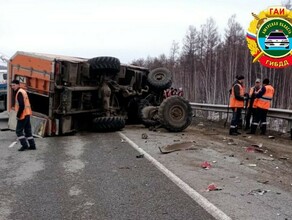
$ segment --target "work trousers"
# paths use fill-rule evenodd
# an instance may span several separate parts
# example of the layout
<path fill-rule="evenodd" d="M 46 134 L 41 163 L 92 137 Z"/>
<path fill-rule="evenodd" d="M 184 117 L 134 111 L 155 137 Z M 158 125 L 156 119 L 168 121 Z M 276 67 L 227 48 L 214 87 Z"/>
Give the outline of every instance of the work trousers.
<path fill-rule="evenodd" d="M 239 122 L 241 118 L 242 108 L 231 108 L 233 112 L 232 117 L 230 128 L 231 129 L 237 130 L 237 127 Z"/>
<path fill-rule="evenodd" d="M 23 147 L 28 147 L 28 144 L 29 142 L 29 146 L 31 147 L 35 147 L 35 144 L 34 139 L 32 135 L 32 132 L 30 120 L 30 116 L 28 115 L 22 120 L 17 120 L 16 133 L 17 136 L 20 143 Z M 27 140 L 28 142 L 27 144 Z"/>
<path fill-rule="evenodd" d="M 267 109 L 257 108 L 255 111 L 255 117 L 254 115 L 255 120 L 253 120 L 251 128 L 251 132 L 254 133 L 256 132 L 257 126 L 259 126 L 260 124 L 261 134 L 265 134 L 266 133 L 267 119 L 266 121 L 267 117 L 268 110 Z"/>
<path fill-rule="evenodd" d="M 249 129 L 250 127 L 251 120 L 251 116 L 253 116 L 253 121 L 255 118 L 255 113 L 256 109 L 251 107 L 247 108 L 245 119 L 245 129 Z"/>

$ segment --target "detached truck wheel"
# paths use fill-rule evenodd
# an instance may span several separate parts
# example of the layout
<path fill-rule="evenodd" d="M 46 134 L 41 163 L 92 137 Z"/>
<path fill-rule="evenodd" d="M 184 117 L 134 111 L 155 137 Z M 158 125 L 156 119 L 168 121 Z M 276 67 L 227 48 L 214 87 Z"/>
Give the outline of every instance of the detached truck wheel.
<path fill-rule="evenodd" d="M 169 131 L 174 132 L 178 132 L 182 131 L 188 127 L 191 124 L 192 120 L 192 109 L 190 103 L 182 97 L 176 96 L 171 96 L 164 100 L 161 104 L 158 110 L 158 115 L 160 123 Z"/>
<path fill-rule="evenodd" d="M 164 68 L 157 68 L 153 70 L 148 74 L 147 79 L 150 87 L 156 90 L 164 90 L 170 88 L 170 87 L 172 84 L 172 75 L 170 71 L 168 69 Z"/>
<path fill-rule="evenodd" d="M 116 131 L 120 130 L 125 127 L 125 119 L 122 117 L 98 117 L 94 119 L 93 120 L 93 130 L 99 132 L 105 132 Z"/>

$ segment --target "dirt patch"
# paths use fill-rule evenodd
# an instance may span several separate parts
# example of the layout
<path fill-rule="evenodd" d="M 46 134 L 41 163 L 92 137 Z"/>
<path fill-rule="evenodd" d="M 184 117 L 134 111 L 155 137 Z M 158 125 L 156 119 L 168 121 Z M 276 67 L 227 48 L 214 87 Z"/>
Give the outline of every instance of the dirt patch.
<path fill-rule="evenodd" d="M 254 179 L 255 178 L 260 182 L 266 184 L 270 184 L 281 188 L 285 190 L 291 191 L 292 187 L 292 142 L 289 135 L 271 131 L 267 131 L 267 135 L 263 136 L 258 134 L 254 135 L 248 135 L 245 131 L 239 130 L 242 134 L 237 136 L 230 136 L 228 127 L 224 128 L 224 122 L 219 122 L 207 120 L 203 118 L 194 118 L 192 125 L 183 132 L 179 133 L 173 133 L 173 143 L 160 146 L 160 151 L 169 153 L 174 151 L 185 150 L 189 148 L 198 150 L 203 149 L 211 149 L 225 156 L 220 160 L 227 160 L 232 158 L 237 159 L 242 166 L 251 167 L 257 171 L 257 176 L 252 175 L 248 178 Z M 163 129 L 159 128 L 155 133 L 159 139 L 168 138 L 169 133 Z M 268 137 L 273 135 L 273 139 Z"/>

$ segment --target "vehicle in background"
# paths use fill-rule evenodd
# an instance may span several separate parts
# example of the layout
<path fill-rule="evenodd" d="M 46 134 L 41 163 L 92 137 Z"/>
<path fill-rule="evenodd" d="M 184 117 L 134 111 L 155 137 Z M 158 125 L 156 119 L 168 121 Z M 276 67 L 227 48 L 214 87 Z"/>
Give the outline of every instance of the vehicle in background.
<path fill-rule="evenodd" d="M 0 112 L 2 112 L 6 110 L 7 106 L 7 63 L 9 62 L 9 58 L 5 55 L 0 52 L 0 61 L 4 64 L 0 63 Z"/>
<path fill-rule="evenodd" d="M 163 94 L 164 90 L 170 88 L 172 81 L 172 76 L 170 71 L 164 68 L 158 68 L 151 71 L 147 68 L 119 63 L 119 59 L 114 57 L 97 57 L 90 59 L 75 57 L 36 53 L 18 52 L 10 59 L 9 66 L 8 82 L 14 79 L 19 79 L 21 87 L 27 88 L 33 113 L 32 120 L 33 131 L 35 135 L 46 136 L 67 134 L 81 130 L 103 131 L 114 131 L 122 129 L 126 123 L 141 123 L 147 126 L 161 126 L 172 132 L 182 131 L 191 124 L 192 118 L 192 110 L 188 101 L 178 96 L 164 99 Z M 9 128 L 14 129 L 16 124 L 14 105 L 14 92 L 8 88 L 8 94 Z"/>
<path fill-rule="evenodd" d="M 2 112 L 6 110 L 7 91 L 7 72 L 6 68 L 2 68 L 2 66 L 0 66 L 0 112 Z"/>
<path fill-rule="evenodd" d="M 268 49 L 272 47 L 277 47 L 289 49 L 289 40 L 288 36 L 286 36 L 282 30 L 273 30 L 275 31 L 271 31 L 267 37 L 266 35 L 265 44 L 265 48 Z"/>

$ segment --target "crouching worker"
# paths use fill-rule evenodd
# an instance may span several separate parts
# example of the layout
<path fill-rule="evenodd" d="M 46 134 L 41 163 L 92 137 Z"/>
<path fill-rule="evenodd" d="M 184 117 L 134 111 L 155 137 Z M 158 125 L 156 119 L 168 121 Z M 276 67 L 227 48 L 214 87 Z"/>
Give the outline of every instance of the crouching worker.
<path fill-rule="evenodd" d="M 18 151 L 31 150 L 35 150 L 36 148 L 35 142 L 33 136 L 32 137 L 32 132 L 30 120 L 30 115 L 32 115 L 32 112 L 29 99 L 27 93 L 24 89 L 20 88 L 20 85 L 18 80 L 13 80 L 11 84 L 12 89 L 16 92 L 15 99 L 15 109 L 17 116 L 16 134 L 21 145 L 21 147 Z"/>
<path fill-rule="evenodd" d="M 237 131 L 238 128 L 238 124 L 241 117 L 242 110 L 244 106 L 244 100 L 248 98 L 246 97 L 244 97 L 244 89 L 243 84 L 244 76 L 239 76 L 235 79 L 237 79 L 233 84 L 231 91 L 230 98 L 230 106 L 228 106 L 232 109 L 233 113 L 230 127 L 229 134 L 230 135 L 237 135 L 242 134 Z"/>

